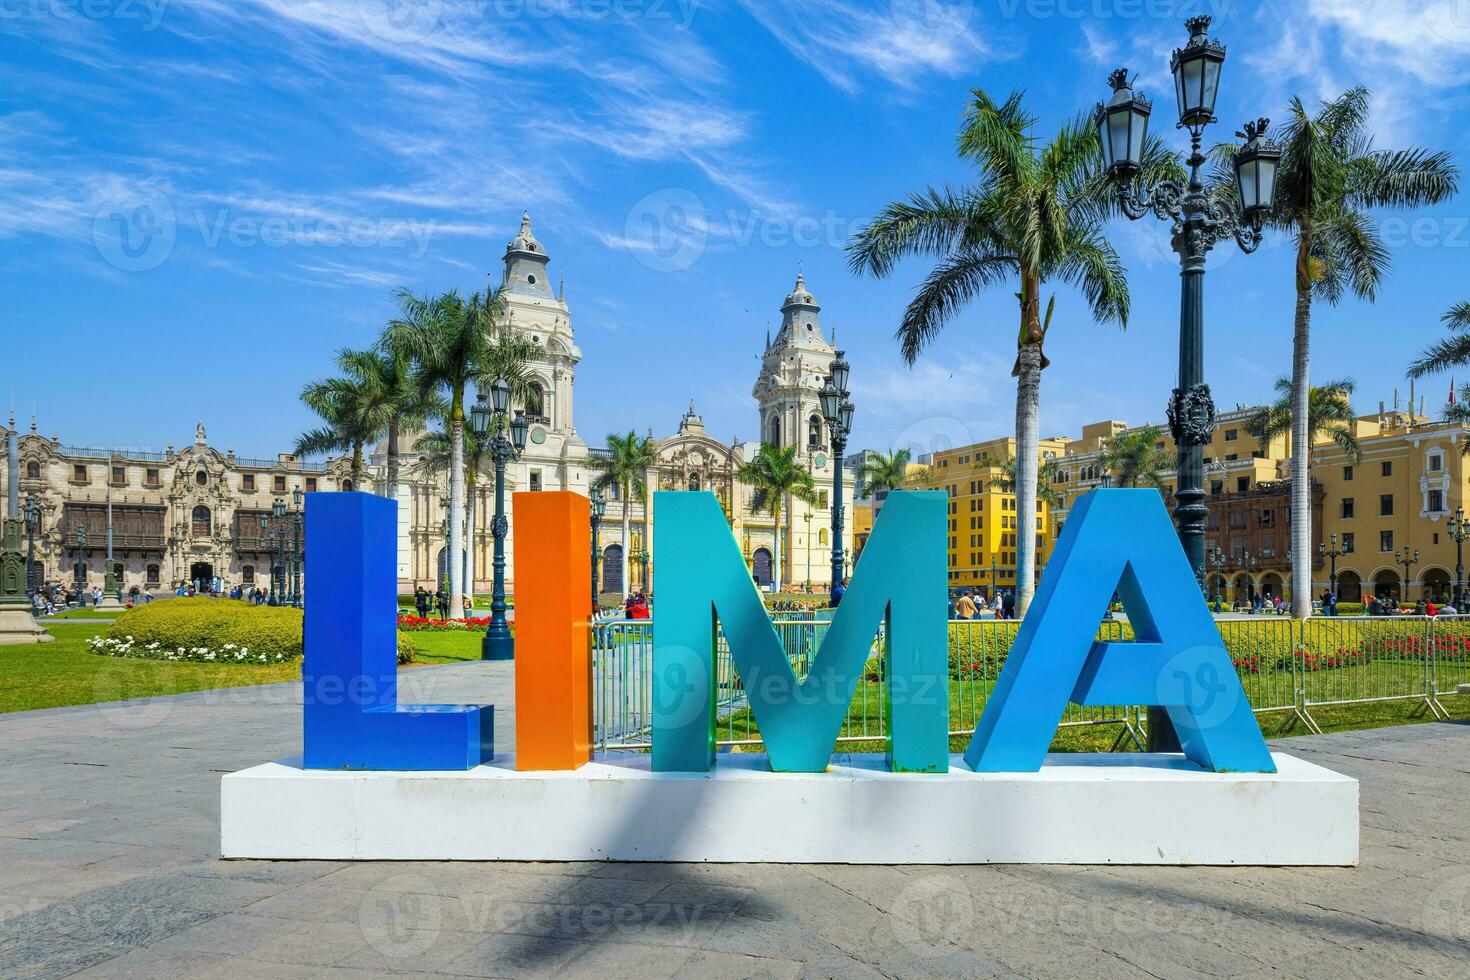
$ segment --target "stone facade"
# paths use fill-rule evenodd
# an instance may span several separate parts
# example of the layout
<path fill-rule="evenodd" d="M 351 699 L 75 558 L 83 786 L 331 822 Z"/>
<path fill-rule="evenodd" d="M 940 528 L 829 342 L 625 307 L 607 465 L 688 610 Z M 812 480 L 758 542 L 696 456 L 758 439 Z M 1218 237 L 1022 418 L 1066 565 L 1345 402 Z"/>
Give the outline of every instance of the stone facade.
<path fill-rule="evenodd" d="M 102 584 L 105 571 L 107 511 L 111 499 L 114 559 L 121 589 L 168 590 L 181 581 L 218 578 L 224 586 L 270 582 L 270 538 L 262 535 L 258 522 L 278 498 L 290 505 L 294 491 L 352 490 L 349 459 L 306 462 L 284 453 L 273 460 L 246 459 L 208 445 L 202 422 L 191 446 L 155 452 L 76 448 L 37 434 L 34 420 L 29 433 L 20 433 L 19 495 L 36 494 L 43 514 L 34 538 L 41 581 L 70 583 L 80 561 L 88 587 Z M 538 390 L 522 408 L 531 422 L 526 452 L 506 467 L 508 576 L 513 585 L 514 521 L 509 498 L 515 491 L 564 490 L 585 493 L 595 475 L 588 460 L 602 452 L 579 437 L 574 418 L 574 380 L 581 358 L 564 289 L 550 288 L 550 257 L 524 215 L 519 232 L 506 246 L 500 276 L 507 310 L 499 328 L 528 335 L 544 351 L 531 367 Z M 816 301 L 800 275 L 782 306 L 782 329 L 774 341 L 768 336 L 755 390 L 758 430 L 781 445 L 797 445 L 800 460 L 812 470 L 820 500 L 816 507 L 792 500 L 781 515 L 782 583 L 807 583 L 824 591 L 830 577 L 831 494 L 835 467 L 816 399 L 835 348 L 823 335 Z M 710 489 L 718 495 L 755 578 L 765 584 L 775 579 L 776 523 L 734 474 L 760 443 L 711 438 L 692 405 L 672 436 L 655 440 L 658 463 L 645 479 L 651 489 Z M 439 584 L 447 570 L 447 477 L 431 471 L 413 448 L 421 432 L 400 435 L 398 574 L 402 591 Z M 650 505 L 613 498 L 602 525 L 600 574 L 606 592 L 648 585 L 638 554 L 652 549 Z M 492 576 L 494 473 L 480 472 L 468 492 L 468 560 L 476 592 L 488 592 Z M 369 455 L 360 491 L 386 492 L 386 442 Z M 629 556 L 629 583 L 620 582 L 623 548 Z M 78 526 L 85 527 L 86 549 L 79 547 Z M 630 532 L 623 540 L 624 507 Z"/>

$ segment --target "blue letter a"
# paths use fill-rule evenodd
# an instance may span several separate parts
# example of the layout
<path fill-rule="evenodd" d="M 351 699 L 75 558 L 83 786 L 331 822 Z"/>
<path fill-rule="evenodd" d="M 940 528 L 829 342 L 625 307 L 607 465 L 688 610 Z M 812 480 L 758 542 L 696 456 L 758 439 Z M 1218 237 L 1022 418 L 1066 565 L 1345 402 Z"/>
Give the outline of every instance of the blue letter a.
<path fill-rule="evenodd" d="M 880 623 L 886 622 L 887 649 L 885 714 L 890 730 L 889 767 L 895 771 L 944 772 L 948 770 L 948 661 L 946 623 L 946 494 L 927 491 L 889 494 L 858 567 L 804 680 L 798 682 L 715 496 L 708 492 L 658 492 L 655 497 L 657 591 L 654 630 L 652 769 L 659 771 L 707 771 L 714 762 L 717 681 L 716 622 L 722 625 L 734 665 L 775 771 L 823 772 L 867 664 Z"/>
<path fill-rule="evenodd" d="M 1022 772 L 1039 771 L 1069 698 L 1080 705 L 1153 705 L 1165 708 L 1178 733 L 1186 758 L 1213 771 L 1276 771 L 1244 691 L 1158 494 L 1152 489 L 1104 489 L 1088 493 L 1075 503 L 964 758 L 975 771 Z M 1097 627 L 1115 591 L 1121 596 L 1136 637 L 1136 642 L 1096 642 Z"/>

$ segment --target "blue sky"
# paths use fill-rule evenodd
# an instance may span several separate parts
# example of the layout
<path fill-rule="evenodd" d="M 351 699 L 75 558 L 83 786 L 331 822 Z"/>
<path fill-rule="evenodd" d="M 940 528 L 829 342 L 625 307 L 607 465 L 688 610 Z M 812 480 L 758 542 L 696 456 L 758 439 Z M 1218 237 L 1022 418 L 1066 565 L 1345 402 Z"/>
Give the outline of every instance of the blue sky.
<path fill-rule="evenodd" d="M 784 0 L 0 0 L 0 329 L 6 342 L 2 396 L 70 444 L 152 447 L 187 442 L 202 418 L 213 442 L 252 456 L 283 450 L 311 420 L 295 398 L 302 383 L 327 371 L 337 347 L 368 344 L 392 309 L 392 290 L 480 289 L 527 208 L 566 288 L 584 358 L 577 381 L 579 431 L 590 443 L 631 427 L 667 435 L 692 397 L 717 437 L 756 435 L 751 389 L 765 332 L 800 265 L 853 364 L 857 446 L 930 445 L 993 437 L 1012 429 L 1015 303 L 1008 290 L 977 300 L 912 370 L 902 365 L 891 333 L 924 265 L 912 262 L 881 283 L 848 273 L 842 244 L 888 200 L 969 175 L 953 154 L 954 131 L 971 87 L 1026 90 L 1043 134 L 1103 95 L 1111 68 L 1131 67 L 1165 119 L 1173 102 L 1166 67 L 1187 16 L 1209 12 L 1229 50 L 1214 136 L 1224 138 L 1248 117 L 1281 116 L 1292 93 L 1313 101 L 1361 81 L 1374 89 L 1378 144 L 1427 143 L 1470 163 L 1466 74 L 1470 13 L 1458 0 Z M 1159 420 L 1175 375 L 1179 281 L 1163 224 L 1149 220 L 1112 229 L 1129 269 L 1135 312 L 1126 332 L 1092 323 L 1074 293 L 1060 287 L 1042 395 L 1043 433 L 1071 434 L 1094 419 Z M 1317 308 L 1313 377 L 1355 377 L 1362 412 L 1391 397 L 1412 354 L 1440 333 L 1439 314 L 1469 296 L 1470 196 L 1426 212 L 1381 217 L 1395 269 L 1377 303 Z M 1217 248 L 1207 282 L 1208 376 L 1221 408 L 1263 399 L 1290 362 L 1291 254 L 1276 240 L 1251 257 Z M 1443 401 L 1447 378 L 1421 387 L 1431 406 Z"/>

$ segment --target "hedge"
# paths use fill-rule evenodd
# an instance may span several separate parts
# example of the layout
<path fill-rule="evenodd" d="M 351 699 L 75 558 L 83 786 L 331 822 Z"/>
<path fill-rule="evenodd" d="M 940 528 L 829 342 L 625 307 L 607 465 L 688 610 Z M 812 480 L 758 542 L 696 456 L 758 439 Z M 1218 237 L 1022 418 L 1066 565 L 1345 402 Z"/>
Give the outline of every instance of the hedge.
<path fill-rule="evenodd" d="M 108 646 L 115 650 L 120 642 L 130 646 L 124 655 L 154 659 L 181 659 L 226 662 L 278 662 L 299 659 L 302 655 L 302 610 L 288 607 L 258 606 L 235 600 L 196 597 L 166 599 L 134 608 L 120 615 L 107 631 Z"/>

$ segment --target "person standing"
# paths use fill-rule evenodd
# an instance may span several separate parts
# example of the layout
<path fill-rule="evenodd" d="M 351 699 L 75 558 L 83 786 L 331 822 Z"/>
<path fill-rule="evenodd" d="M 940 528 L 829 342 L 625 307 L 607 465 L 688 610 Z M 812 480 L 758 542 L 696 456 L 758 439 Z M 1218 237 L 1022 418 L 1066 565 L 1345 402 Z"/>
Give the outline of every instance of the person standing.
<path fill-rule="evenodd" d="M 965 620 L 971 620 L 976 618 L 977 608 L 974 600 L 968 592 L 961 594 L 955 604 L 956 615 L 958 619 Z"/>

